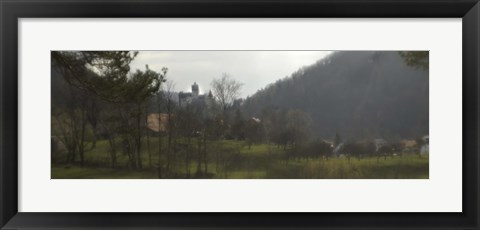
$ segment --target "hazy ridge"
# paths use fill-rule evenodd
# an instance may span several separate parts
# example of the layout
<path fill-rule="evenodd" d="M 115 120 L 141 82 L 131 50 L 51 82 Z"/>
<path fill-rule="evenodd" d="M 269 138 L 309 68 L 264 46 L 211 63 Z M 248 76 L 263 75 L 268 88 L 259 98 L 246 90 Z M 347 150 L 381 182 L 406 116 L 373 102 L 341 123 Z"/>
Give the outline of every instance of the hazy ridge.
<path fill-rule="evenodd" d="M 394 51 L 388 52 L 343 51 L 334 53 L 313 65 L 300 69 L 289 77 L 271 84 L 246 99 L 242 109 L 250 116 L 260 116 L 265 108 L 288 108 L 299 109 L 309 113 L 313 121 L 312 130 L 319 137 L 331 139 L 337 132 L 343 137 L 351 139 L 382 138 L 392 139 L 415 138 L 429 133 L 429 99 L 429 78 L 428 70 L 420 70 L 406 65 L 398 53 Z"/>

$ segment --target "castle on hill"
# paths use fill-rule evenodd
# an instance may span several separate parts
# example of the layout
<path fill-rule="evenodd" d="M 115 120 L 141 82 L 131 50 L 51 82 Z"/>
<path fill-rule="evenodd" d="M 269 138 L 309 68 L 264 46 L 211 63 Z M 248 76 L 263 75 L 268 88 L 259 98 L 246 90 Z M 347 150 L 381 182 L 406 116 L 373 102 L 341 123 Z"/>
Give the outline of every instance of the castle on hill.
<path fill-rule="evenodd" d="M 180 92 L 178 95 L 178 99 L 179 105 L 180 107 L 185 106 L 192 103 L 203 102 L 207 101 L 206 99 L 208 98 L 213 99 L 213 96 L 210 90 L 208 94 L 209 95 L 202 94 L 201 96 L 199 93 L 199 86 L 195 81 L 194 83 L 191 87 L 191 92 Z"/>

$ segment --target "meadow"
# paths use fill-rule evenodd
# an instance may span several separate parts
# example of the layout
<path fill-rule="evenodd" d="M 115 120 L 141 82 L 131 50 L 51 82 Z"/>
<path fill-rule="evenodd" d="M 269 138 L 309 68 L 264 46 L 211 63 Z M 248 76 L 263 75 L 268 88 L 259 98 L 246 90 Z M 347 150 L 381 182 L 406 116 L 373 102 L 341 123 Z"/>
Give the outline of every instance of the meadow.
<path fill-rule="evenodd" d="M 184 160 L 173 160 L 166 179 L 174 179 L 195 178 L 194 173 L 198 170 L 207 172 L 202 179 L 429 179 L 429 159 L 428 155 L 419 156 L 419 154 L 407 153 L 385 157 L 364 157 L 360 158 L 341 156 L 310 158 L 286 158 L 286 151 L 271 144 L 260 144 L 249 146 L 244 141 L 222 140 L 208 142 L 208 164 L 199 166 L 195 158 L 195 153 L 194 149 L 187 150 L 192 157 L 192 161 L 187 164 Z M 95 148 L 89 149 L 85 152 L 85 163 L 84 167 L 74 164 L 65 164 L 65 153 L 52 154 L 52 162 L 51 179 L 158 179 L 158 139 L 150 138 L 150 140 L 143 139 L 142 162 L 144 168 L 138 169 L 128 168 L 128 156 L 119 152 L 117 158 L 118 166 L 114 168 L 109 167 L 109 146 L 107 141 L 103 140 L 97 141 Z M 174 159 L 183 159 L 185 151 L 177 151 Z M 162 149 L 161 162 L 165 162 L 165 150 Z M 160 144 L 166 146 L 165 137 Z M 165 165 L 160 164 L 163 169 Z"/>

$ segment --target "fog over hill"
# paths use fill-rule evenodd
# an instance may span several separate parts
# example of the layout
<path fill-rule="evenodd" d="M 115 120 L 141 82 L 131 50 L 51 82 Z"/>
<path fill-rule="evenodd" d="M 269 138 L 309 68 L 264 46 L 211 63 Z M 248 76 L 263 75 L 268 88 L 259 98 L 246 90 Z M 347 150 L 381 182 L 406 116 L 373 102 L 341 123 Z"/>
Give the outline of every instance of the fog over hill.
<path fill-rule="evenodd" d="M 359 140 L 369 138 L 402 139 L 407 138 L 414 138 L 427 134 L 429 130 L 429 75 L 428 70 L 417 69 L 406 64 L 397 51 L 343 51 L 334 53 L 312 65 L 301 69 L 294 73 L 289 77 L 271 84 L 246 99 L 242 107 L 244 112 L 250 116 L 262 117 L 262 113 L 269 109 L 281 108 L 298 109 L 309 113 L 312 119 L 312 130 L 319 138 L 332 139 L 337 132 L 345 139 L 354 139 Z"/>

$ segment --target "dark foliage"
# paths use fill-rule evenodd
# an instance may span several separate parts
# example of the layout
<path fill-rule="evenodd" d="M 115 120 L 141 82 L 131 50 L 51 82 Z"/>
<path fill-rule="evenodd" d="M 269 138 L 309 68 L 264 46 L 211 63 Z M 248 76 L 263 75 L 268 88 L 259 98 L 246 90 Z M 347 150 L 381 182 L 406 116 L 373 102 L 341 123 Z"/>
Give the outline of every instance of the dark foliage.
<path fill-rule="evenodd" d="M 417 137 L 429 132 L 429 82 L 428 69 L 422 69 L 409 66 L 399 52 L 349 51 L 347 52 L 337 52 L 311 66 L 300 69 L 289 77 L 278 81 L 264 88 L 245 100 L 242 111 L 248 116 L 259 116 L 266 108 L 295 109 L 302 110 L 309 114 L 312 119 L 312 130 L 315 135 L 321 138 L 331 139 L 338 132 L 346 139 L 365 139 L 379 137 L 400 139 Z"/>

